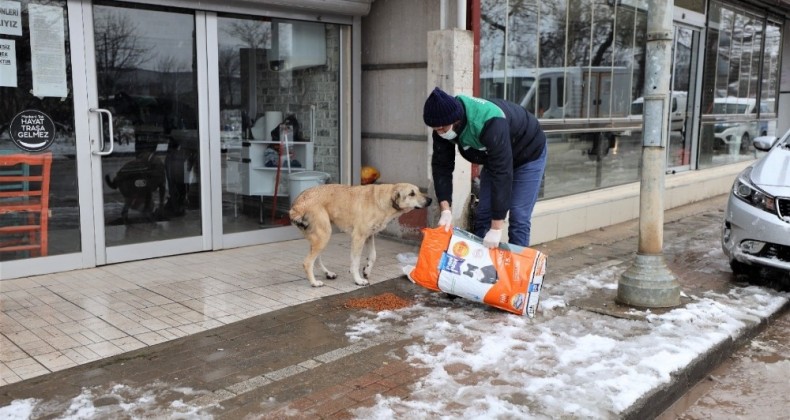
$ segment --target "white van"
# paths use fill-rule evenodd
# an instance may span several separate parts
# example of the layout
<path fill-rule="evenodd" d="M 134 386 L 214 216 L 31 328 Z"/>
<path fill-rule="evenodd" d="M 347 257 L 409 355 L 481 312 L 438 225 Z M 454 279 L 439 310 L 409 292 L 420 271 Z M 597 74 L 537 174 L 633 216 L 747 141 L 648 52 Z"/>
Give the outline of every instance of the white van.
<path fill-rule="evenodd" d="M 671 94 L 670 117 L 670 132 L 679 132 L 684 139 L 685 131 L 687 100 L 688 93 L 685 91 L 673 91 Z M 642 96 L 632 102 L 630 116 L 639 116 L 643 115 L 644 99 Z"/>
<path fill-rule="evenodd" d="M 505 98 L 518 103 L 539 118 L 550 119 L 575 118 L 625 117 L 629 112 L 631 71 L 628 67 L 554 67 L 552 68 L 518 68 L 485 72 L 481 74 L 481 96 L 485 98 Z"/>

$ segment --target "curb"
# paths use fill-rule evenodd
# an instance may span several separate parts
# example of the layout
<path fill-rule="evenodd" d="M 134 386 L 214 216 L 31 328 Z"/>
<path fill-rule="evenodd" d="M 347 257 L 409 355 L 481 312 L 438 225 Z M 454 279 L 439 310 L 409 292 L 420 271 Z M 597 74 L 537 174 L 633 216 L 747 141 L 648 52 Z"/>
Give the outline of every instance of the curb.
<path fill-rule="evenodd" d="M 735 338 L 731 337 L 723 341 L 699 356 L 681 370 L 672 374 L 670 382 L 664 386 L 654 390 L 645 395 L 627 409 L 620 413 L 623 420 L 638 420 L 652 418 L 656 418 L 674 405 L 678 400 L 724 361 L 730 357 L 738 350 L 766 329 L 772 322 L 790 309 L 790 301 L 787 301 L 781 308 L 759 322 L 745 327 Z"/>

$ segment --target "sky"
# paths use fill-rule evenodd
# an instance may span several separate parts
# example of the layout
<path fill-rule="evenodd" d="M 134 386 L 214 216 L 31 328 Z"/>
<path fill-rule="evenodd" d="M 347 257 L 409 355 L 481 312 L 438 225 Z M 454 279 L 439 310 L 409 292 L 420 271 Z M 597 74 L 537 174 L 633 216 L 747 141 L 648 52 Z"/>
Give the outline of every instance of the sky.
<path fill-rule="evenodd" d="M 422 418 L 506 419 L 513 418 L 579 418 L 614 419 L 647 392 L 670 381 L 670 375 L 719 342 L 737 334 L 749 322 L 773 313 L 790 298 L 790 294 L 756 286 L 736 287 L 726 294 L 708 292 L 687 297 L 691 302 L 661 315 L 646 311 L 646 321 L 634 321 L 596 314 L 572 306 L 570 302 L 604 289 L 616 290 L 617 268 L 603 263 L 572 274 L 547 276 L 536 318 L 530 318 L 509 313 L 461 298 L 450 300 L 439 293 L 417 295 L 413 306 L 391 311 L 354 313 L 346 331 L 349 340 L 353 342 L 395 331 L 415 339 L 402 354 L 392 354 L 392 358 L 401 358 L 410 364 L 427 370 L 427 374 L 417 380 L 408 399 L 377 396 L 373 407 L 357 409 L 352 414 L 361 419 Z M 193 395 L 207 393 L 160 381 L 143 387 L 118 384 L 109 390 L 86 387 L 63 408 L 58 418 L 71 419 L 124 415 L 140 418 L 162 415 L 172 419 L 211 419 L 210 408 L 189 405 Z M 44 409 L 47 402 L 35 399 L 15 400 L 11 405 L 0 408 L 0 419 L 27 419 L 38 409 Z M 700 271 L 729 271 L 716 237 L 696 247 L 707 247 L 707 264 Z M 756 362 L 780 381 L 790 376 L 790 363 Z M 176 401 L 163 409 L 157 401 L 165 396 Z M 113 398 L 117 404 L 107 404 L 107 398 Z M 398 255 L 402 264 L 409 256 Z"/>

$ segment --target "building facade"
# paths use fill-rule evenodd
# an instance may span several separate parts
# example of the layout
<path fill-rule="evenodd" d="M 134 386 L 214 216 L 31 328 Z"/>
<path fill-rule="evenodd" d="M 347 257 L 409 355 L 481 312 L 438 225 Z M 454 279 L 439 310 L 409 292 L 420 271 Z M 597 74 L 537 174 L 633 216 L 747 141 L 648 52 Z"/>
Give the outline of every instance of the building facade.
<path fill-rule="evenodd" d="M 534 244 L 637 217 L 647 7 L 644 1 L 551 1 L 295 0 L 179 1 L 0 0 L 0 203 L 0 280 L 136 260 L 300 238 L 286 218 L 291 199 L 305 188 L 323 182 L 358 183 L 360 167 L 368 164 L 381 170 L 381 182 L 411 182 L 430 191 L 430 136 L 421 119 L 422 101 L 435 84 L 457 93 L 503 97 L 521 103 L 539 117 L 549 136 L 549 163 L 533 223 Z M 736 172 L 757 156 L 749 141 L 757 135 L 781 133 L 790 126 L 790 57 L 786 33 L 790 2 L 676 1 L 673 41 L 672 103 L 667 150 L 667 205 L 672 207 L 725 192 Z M 408 239 L 419 239 L 419 228 L 433 222 L 430 210 L 411 214 L 388 227 L 386 235 Z M 476 169 L 459 165 L 456 176 L 461 202 L 469 190 Z M 29 156 L 47 156 L 41 165 L 28 163 Z M 457 219 L 464 218 L 465 206 L 457 206 Z"/>

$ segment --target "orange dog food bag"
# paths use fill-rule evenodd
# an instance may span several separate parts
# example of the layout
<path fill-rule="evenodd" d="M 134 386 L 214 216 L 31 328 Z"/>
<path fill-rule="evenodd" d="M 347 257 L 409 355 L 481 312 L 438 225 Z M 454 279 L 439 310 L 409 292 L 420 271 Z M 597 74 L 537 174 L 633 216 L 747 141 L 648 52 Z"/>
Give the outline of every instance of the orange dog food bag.
<path fill-rule="evenodd" d="M 508 244 L 501 244 L 497 249 L 489 249 L 482 245 L 482 239 L 459 228 L 446 233 L 443 227 L 423 229 L 424 236 L 421 245 L 417 263 L 409 277 L 416 283 L 431 290 L 444 292 L 489 305 L 513 313 L 534 317 L 539 301 L 539 296 L 545 274 L 547 259 L 546 255 L 534 249 Z"/>

